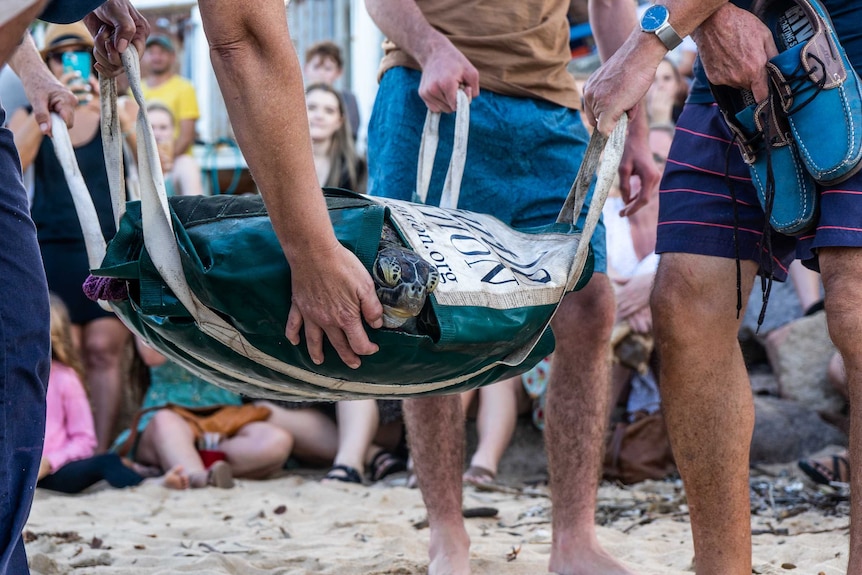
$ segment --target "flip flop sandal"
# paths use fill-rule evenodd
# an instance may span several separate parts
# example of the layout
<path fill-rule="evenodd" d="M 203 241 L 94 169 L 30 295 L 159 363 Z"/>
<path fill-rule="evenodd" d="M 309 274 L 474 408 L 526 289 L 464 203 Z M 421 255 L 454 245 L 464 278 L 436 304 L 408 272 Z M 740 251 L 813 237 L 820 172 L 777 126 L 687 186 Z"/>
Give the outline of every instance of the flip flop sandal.
<path fill-rule="evenodd" d="M 348 483 L 362 484 L 362 479 L 357 469 L 350 466 L 338 464 L 332 466 L 323 478 L 325 480 L 333 480 Z"/>
<path fill-rule="evenodd" d="M 834 482 L 841 482 L 845 483 L 849 482 L 849 477 L 850 469 L 847 457 L 840 455 L 831 455 L 832 464 L 831 468 L 822 462 L 810 459 L 808 460 L 799 460 L 798 465 L 803 472 L 816 483 L 825 485 L 829 485 Z M 842 474 L 842 465 L 844 472 Z"/>
<path fill-rule="evenodd" d="M 388 476 L 395 473 L 407 470 L 407 462 L 403 459 L 386 450 L 381 450 L 373 457 L 370 463 L 370 479 L 375 482 L 379 481 Z"/>
<path fill-rule="evenodd" d="M 233 488 L 235 484 L 231 467 L 226 461 L 218 461 L 209 468 L 207 476 L 207 484 L 214 487 L 226 489 Z"/>
<path fill-rule="evenodd" d="M 476 488 L 481 489 L 490 485 L 494 484 L 496 478 L 496 474 L 487 468 L 481 466 L 471 465 L 463 475 L 463 482 Z"/>

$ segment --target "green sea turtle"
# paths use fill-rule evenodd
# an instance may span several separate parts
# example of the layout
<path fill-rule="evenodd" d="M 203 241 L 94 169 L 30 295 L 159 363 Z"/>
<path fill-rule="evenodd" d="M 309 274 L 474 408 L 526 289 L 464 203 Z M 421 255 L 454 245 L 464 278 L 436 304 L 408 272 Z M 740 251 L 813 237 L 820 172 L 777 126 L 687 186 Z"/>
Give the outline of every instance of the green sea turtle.
<path fill-rule="evenodd" d="M 410 248 L 406 247 L 388 221 L 383 227 L 377 255 L 372 268 L 372 276 L 376 286 L 376 293 L 383 306 L 384 328 L 415 332 L 414 319 L 421 312 L 427 297 L 436 287 L 439 281 L 439 273 L 436 267 L 422 258 Z"/>

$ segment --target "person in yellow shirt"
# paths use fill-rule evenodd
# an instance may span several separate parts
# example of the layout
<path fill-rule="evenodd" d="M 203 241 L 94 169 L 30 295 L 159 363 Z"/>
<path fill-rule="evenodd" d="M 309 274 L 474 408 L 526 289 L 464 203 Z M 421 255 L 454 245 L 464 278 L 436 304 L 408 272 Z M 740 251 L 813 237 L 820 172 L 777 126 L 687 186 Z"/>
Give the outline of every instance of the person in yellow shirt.
<path fill-rule="evenodd" d="M 170 110 L 176 120 L 175 128 L 174 158 L 188 152 L 195 140 L 195 122 L 200 117 L 194 85 L 176 73 L 176 48 L 172 40 L 164 35 L 152 35 L 147 40 L 142 63 L 145 70 L 145 81 L 143 85 L 143 96 L 148 103 L 160 102 Z"/>

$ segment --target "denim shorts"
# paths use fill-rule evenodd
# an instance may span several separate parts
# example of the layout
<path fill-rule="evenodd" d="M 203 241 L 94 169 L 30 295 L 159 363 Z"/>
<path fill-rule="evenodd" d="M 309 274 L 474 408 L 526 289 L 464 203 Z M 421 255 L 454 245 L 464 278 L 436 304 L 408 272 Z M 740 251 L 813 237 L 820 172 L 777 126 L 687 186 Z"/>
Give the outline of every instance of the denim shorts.
<path fill-rule="evenodd" d="M 485 90 L 471 102 L 468 148 L 458 208 L 492 215 L 514 228 L 543 226 L 555 221 L 574 180 L 585 152 L 589 137 L 578 112 L 543 100 L 505 96 Z M 368 138 L 369 194 L 411 201 L 416 185 L 417 161 L 427 107 L 418 95 L 421 72 L 397 66 L 387 71 L 381 81 L 370 120 Z M 440 138 L 427 203 L 438 205 L 452 149 L 454 134 L 454 113 L 441 116 Z M 606 273 L 605 227 L 601 221 L 591 240 L 596 272 Z M 592 186 L 577 225 L 582 229 L 592 191 Z"/>
<path fill-rule="evenodd" d="M 820 247 L 862 247 L 862 171 L 843 183 L 820 189 L 820 215 L 815 229 L 792 238 L 771 230 L 771 259 L 767 253 L 763 235 L 765 218 L 749 173 L 716 104 L 687 104 L 679 119 L 660 189 L 659 220 L 656 253 L 677 252 L 731 258 L 736 258 L 733 235 L 736 218 L 739 259 L 761 262 L 761 273 L 767 270 L 770 260 L 775 279 L 786 280 L 788 267 L 795 257 L 812 269 L 819 270 L 816 254 Z M 731 188 L 735 196 L 737 212 L 735 217 Z"/>

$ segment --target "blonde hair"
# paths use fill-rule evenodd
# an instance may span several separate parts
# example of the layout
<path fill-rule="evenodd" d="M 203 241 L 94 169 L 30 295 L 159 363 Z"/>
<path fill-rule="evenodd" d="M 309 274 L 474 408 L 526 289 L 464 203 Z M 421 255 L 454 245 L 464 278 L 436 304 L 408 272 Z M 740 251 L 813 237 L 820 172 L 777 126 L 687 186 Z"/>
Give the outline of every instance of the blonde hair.
<path fill-rule="evenodd" d="M 71 327 L 72 326 L 67 306 L 56 294 L 50 293 L 50 332 L 52 359 L 75 370 L 83 382 L 85 381 L 82 363 L 73 341 Z"/>

